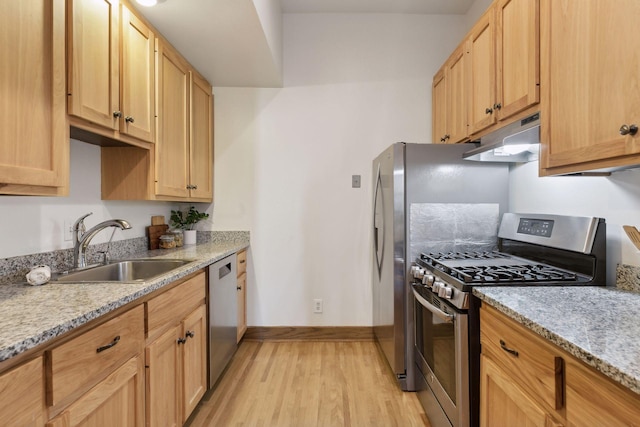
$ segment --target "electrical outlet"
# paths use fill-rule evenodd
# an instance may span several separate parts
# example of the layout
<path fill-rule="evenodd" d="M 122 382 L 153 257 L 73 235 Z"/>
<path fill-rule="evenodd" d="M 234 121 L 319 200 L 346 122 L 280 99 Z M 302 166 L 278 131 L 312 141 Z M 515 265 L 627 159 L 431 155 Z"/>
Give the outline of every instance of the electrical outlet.
<path fill-rule="evenodd" d="M 360 188 L 361 186 L 361 176 L 359 175 L 352 175 L 352 188 Z"/>
<path fill-rule="evenodd" d="M 313 300 L 314 304 L 313 312 L 316 313 L 322 313 L 323 311 L 323 300 L 321 299 L 315 299 Z"/>
<path fill-rule="evenodd" d="M 73 225 L 76 222 L 73 220 L 65 220 L 64 223 L 63 236 L 64 234 L 64 241 L 71 241 L 72 237 Z"/>

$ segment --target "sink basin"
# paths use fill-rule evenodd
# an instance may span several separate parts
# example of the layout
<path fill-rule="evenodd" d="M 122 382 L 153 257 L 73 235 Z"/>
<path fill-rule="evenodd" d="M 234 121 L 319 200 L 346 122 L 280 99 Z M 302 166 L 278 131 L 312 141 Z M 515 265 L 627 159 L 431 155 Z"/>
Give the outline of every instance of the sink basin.
<path fill-rule="evenodd" d="M 101 265 L 80 270 L 57 274 L 52 279 L 53 281 L 64 282 L 127 282 L 146 281 L 161 275 L 191 262 L 191 260 L 173 259 L 139 259 L 135 260 L 129 260 L 115 261 L 105 265 Z"/>

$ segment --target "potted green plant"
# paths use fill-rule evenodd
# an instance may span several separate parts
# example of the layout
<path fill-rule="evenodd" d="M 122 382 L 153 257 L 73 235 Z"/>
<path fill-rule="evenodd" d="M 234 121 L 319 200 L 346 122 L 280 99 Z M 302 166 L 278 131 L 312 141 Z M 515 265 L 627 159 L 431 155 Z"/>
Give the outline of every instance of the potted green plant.
<path fill-rule="evenodd" d="M 182 229 L 184 233 L 184 244 L 187 245 L 196 243 L 196 231 L 194 228 L 198 222 L 208 218 L 209 214 L 205 212 L 200 212 L 192 205 L 186 213 L 179 210 L 171 210 L 170 222 L 173 227 L 176 228 Z"/>

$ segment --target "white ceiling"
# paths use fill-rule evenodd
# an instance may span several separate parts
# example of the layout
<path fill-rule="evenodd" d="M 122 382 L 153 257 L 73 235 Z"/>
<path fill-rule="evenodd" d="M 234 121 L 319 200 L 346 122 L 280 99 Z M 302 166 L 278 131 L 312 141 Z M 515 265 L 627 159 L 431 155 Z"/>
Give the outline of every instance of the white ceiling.
<path fill-rule="evenodd" d="M 468 10 L 474 0 L 281 0 L 282 9 L 283 13 L 398 13 L 421 14 L 465 14 Z"/>
<path fill-rule="evenodd" d="M 282 87 L 282 75 L 280 59 L 269 44 L 274 42 L 261 20 L 255 4 L 275 8 L 282 7 L 277 13 L 401 13 L 424 14 L 465 14 L 475 0 L 164 0 L 151 9 L 134 4 L 138 11 L 156 27 L 214 87 Z"/>

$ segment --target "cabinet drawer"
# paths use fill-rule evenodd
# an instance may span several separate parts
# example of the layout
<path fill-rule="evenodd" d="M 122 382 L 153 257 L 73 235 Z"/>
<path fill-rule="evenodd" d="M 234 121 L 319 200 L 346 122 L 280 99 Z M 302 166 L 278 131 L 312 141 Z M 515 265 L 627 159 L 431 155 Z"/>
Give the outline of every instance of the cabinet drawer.
<path fill-rule="evenodd" d="M 480 314 L 482 354 L 489 357 L 506 371 L 523 389 L 528 390 L 550 409 L 561 409 L 564 405 L 563 365 L 564 361 L 560 356 L 560 352 L 556 350 L 542 338 L 490 307 L 483 307 Z"/>
<path fill-rule="evenodd" d="M 186 315 L 205 300 L 206 276 L 204 272 L 202 272 L 172 289 L 152 299 L 146 303 L 147 309 L 147 314 L 148 330 L 147 339 L 152 340 L 158 337 L 168 325 L 176 324 L 183 320 Z"/>
<path fill-rule="evenodd" d="M 244 273 L 246 272 L 247 264 L 246 254 L 246 250 L 243 250 L 237 253 L 237 276 L 239 277 Z"/>
<path fill-rule="evenodd" d="M 54 406 L 62 402 L 69 396 L 79 394 L 85 391 L 128 359 L 143 351 L 144 341 L 144 311 L 141 305 L 47 352 L 47 375 L 50 380 L 47 384 L 47 405 Z"/>

